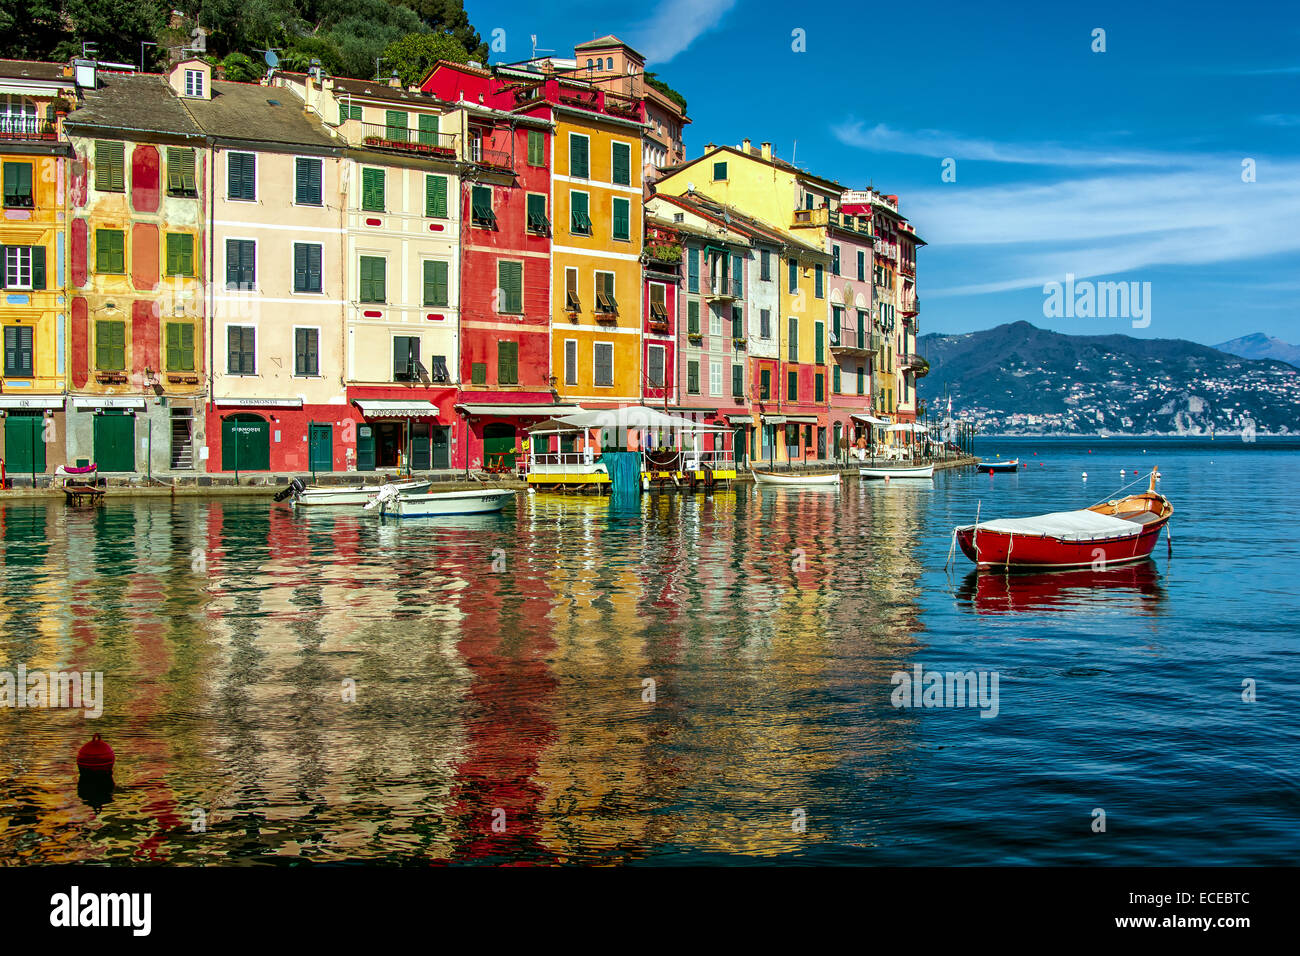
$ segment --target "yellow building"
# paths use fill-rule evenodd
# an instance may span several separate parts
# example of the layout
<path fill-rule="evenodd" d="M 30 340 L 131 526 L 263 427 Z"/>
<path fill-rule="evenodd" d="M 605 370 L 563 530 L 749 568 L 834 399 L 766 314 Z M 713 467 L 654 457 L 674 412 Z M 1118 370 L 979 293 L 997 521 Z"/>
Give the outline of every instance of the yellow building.
<path fill-rule="evenodd" d="M 548 89 L 558 89 L 558 101 L 551 106 L 555 125 L 551 207 L 555 211 L 552 250 L 552 373 L 558 395 L 591 408 L 639 403 L 642 392 L 640 346 L 641 327 L 642 161 L 640 105 L 566 78 Z"/>
<path fill-rule="evenodd" d="M 0 452 L 7 474 L 18 479 L 46 474 L 67 461 L 64 453 L 66 328 L 64 228 L 68 148 L 61 140 L 62 117 L 71 107 L 76 92 L 70 70 L 59 64 L 22 61 L 0 61 L 0 177 L 3 181 L 3 215 L 0 222 L 0 321 L 3 330 L 4 365 L 0 385 L 0 428 L 3 441 Z"/>

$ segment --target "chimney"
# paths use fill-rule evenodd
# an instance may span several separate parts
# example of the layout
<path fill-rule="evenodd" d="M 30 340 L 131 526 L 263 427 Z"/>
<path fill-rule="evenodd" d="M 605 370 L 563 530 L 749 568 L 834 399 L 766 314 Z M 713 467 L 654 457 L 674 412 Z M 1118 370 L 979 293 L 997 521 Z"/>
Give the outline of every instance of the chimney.
<path fill-rule="evenodd" d="M 764 160 L 771 161 L 772 157 L 771 142 L 765 142 L 760 145 L 761 155 Z"/>
<path fill-rule="evenodd" d="M 742 142 L 741 149 L 740 151 L 745 155 L 749 155 L 751 151 L 751 139 L 745 138 Z"/>
<path fill-rule="evenodd" d="M 396 70 L 394 70 L 388 81 L 388 87 L 401 90 L 403 86 L 401 79 Z"/>

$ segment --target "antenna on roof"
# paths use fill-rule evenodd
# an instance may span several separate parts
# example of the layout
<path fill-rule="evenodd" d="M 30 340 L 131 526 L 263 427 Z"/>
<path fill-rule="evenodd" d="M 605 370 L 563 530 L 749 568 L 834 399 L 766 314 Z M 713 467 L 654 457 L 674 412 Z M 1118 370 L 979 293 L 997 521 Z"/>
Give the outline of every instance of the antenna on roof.
<path fill-rule="evenodd" d="M 280 58 L 274 49 L 267 49 L 263 51 L 265 64 L 272 70 L 278 67 L 280 62 Z"/>

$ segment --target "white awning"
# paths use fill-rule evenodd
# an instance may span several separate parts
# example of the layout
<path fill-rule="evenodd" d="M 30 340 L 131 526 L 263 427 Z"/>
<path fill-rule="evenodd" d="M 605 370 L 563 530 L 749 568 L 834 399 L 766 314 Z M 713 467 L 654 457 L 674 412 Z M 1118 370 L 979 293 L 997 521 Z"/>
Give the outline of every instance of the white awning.
<path fill-rule="evenodd" d="M 729 414 L 724 417 L 731 423 L 748 423 L 752 422 L 752 415 L 736 414 Z"/>
<path fill-rule="evenodd" d="M 366 418 L 419 418 L 438 417 L 438 408 L 432 402 L 425 400 L 356 399 L 353 403 Z"/>
<path fill-rule="evenodd" d="M 63 396 L 55 395 L 27 395 L 25 396 L 0 396 L 0 408 L 41 409 L 63 409 L 64 401 Z"/>
<path fill-rule="evenodd" d="M 890 425 L 890 420 L 874 417 L 868 414 L 854 414 L 849 417 L 855 420 L 865 423 L 875 425 Z"/>
<path fill-rule="evenodd" d="M 765 414 L 761 416 L 762 421 L 767 424 L 784 424 L 787 419 L 785 415 L 767 415 Z"/>
<path fill-rule="evenodd" d="M 918 423 L 903 423 L 889 426 L 886 431 L 891 433 L 898 432 L 906 432 L 927 433 L 928 429 L 925 425 Z"/>
<path fill-rule="evenodd" d="M 790 423 L 811 424 L 815 424 L 819 421 L 816 415 L 788 415 L 785 420 Z"/>
<path fill-rule="evenodd" d="M 583 411 L 580 405 L 572 404 L 556 404 L 550 405 L 522 404 L 466 403 L 455 405 L 456 410 L 467 416 L 540 417 L 559 417 Z"/>
<path fill-rule="evenodd" d="M 245 407 L 256 408 L 260 407 L 285 408 L 300 408 L 304 405 L 302 398 L 215 398 L 214 405 L 222 407 Z"/>
<path fill-rule="evenodd" d="M 142 409 L 146 406 L 144 399 L 136 397 L 73 397 L 72 402 L 72 408 L 113 408 Z"/>

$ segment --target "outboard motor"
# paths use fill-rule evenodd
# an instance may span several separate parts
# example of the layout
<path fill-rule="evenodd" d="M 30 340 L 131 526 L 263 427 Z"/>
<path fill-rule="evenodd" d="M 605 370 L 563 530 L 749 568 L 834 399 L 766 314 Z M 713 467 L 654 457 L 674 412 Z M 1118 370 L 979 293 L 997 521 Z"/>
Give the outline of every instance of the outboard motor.
<path fill-rule="evenodd" d="M 380 509 L 382 514 L 386 510 L 386 504 L 390 501 L 397 499 L 400 495 L 400 491 L 398 487 L 391 483 L 384 483 L 374 497 L 364 505 L 364 510 L 371 510 Z"/>
<path fill-rule="evenodd" d="M 301 478 L 294 478 L 286 487 L 282 489 L 273 496 L 274 502 L 281 502 L 292 496 L 295 497 L 301 494 L 305 490 L 306 486 Z"/>

